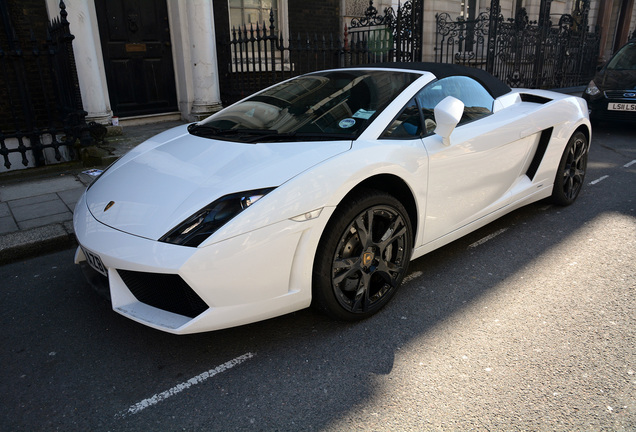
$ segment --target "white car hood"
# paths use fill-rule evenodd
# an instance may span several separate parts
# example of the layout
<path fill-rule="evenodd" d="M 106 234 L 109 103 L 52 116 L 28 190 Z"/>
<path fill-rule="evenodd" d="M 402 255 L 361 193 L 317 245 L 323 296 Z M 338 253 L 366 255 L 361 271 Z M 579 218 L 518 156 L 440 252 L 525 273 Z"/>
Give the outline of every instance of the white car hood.
<path fill-rule="evenodd" d="M 104 173 L 86 192 L 86 202 L 91 213 L 98 221 L 115 229 L 149 239 L 157 240 L 189 216 L 220 197 L 231 193 L 278 186 L 307 169 L 335 155 L 351 149 L 351 141 L 329 141 L 250 144 L 213 140 L 190 135 L 184 125 L 165 132 L 143 143 L 118 161 Z"/>

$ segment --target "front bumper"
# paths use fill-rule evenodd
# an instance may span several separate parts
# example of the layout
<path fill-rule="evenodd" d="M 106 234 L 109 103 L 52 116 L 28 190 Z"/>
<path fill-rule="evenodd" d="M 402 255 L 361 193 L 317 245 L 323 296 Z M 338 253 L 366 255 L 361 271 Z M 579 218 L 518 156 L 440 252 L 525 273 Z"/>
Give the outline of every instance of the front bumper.
<path fill-rule="evenodd" d="M 636 98 L 616 97 L 621 95 L 624 93 L 635 92 L 633 91 L 626 90 L 624 91 L 604 91 L 600 97 L 594 98 L 584 94 L 584 99 L 586 99 L 590 113 L 591 119 L 598 121 L 636 122 L 636 111 L 621 111 L 609 110 L 608 108 L 611 103 L 623 104 L 633 106 L 636 102 Z"/>
<path fill-rule="evenodd" d="M 331 212 L 323 211 L 317 219 L 305 222 L 286 220 L 208 246 L 197 248 L 173 245 L 134 236 L 111 228 L 95 220 L 88 210 L 83 195 L 75 210 L 74 227 L 80 245 L 75 260 L 77 264 L 86 262 L 85 250 L 99 257 L 107 273 L 107 278 L 87 271 L 94 285 L 107 284 L 113 309 L 120 314 L 154 328 L 176 334 L 182 334 L 215 330 L 255 322 L 308 307 L 311 301 L 311 279 L 314 256 L 318 241 Z"/>

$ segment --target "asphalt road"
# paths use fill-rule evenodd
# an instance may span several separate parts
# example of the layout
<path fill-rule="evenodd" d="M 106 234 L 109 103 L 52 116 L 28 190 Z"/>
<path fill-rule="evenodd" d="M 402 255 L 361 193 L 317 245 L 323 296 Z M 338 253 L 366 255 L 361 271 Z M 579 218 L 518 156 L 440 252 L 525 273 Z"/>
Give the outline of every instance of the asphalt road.
<path fill-rule="evenodd" d="M 585 188 L 575 205 L 563 209 L 541 202 L 519 210 L 458 241 L 413 262 L 408 279 L 392 303 L 372 319 L 354 324 L 337 323 L 307 310 L 268 321 L 223 331 L 179 337 L 152 330 L 117 315 L 87 287 L 79 270 L 72 264 L 73 250 L 0 267 L 0 362 L 0 430 L 73 430 L 226 430 L 418 431 L 423 430 L 636 430 L 636 161 L 636 132 L 601 126 L 595 132 Z"/>

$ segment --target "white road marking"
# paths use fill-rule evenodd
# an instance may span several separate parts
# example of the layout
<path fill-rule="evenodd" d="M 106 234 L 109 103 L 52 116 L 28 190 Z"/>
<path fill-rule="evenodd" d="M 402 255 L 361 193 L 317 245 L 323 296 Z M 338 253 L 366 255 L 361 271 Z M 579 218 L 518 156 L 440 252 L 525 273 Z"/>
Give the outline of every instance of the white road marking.
<path fill-rule="evenodd" d="M 422 276 L 423 273 L 420 271 L 416 271 L 407 275 L 402 281 L 402 285 L 405 285 L 415 279 L 421 276 Z"/>
<path fill-rule="evenodd" d="M 477 247 L 486 242 L 494 238 L 499 235 L 508 230 L 508 228 L 504 228 L 495 232 L 468 246 L 468 248 L 473 248 Z"/>
<path fill-rule="evenodd" d="M 636 160 L 632 160 L 632 161 L 628 163 L 623 166 L 625 168 L 627 168 L 635 164 L 636 164 Z"/>
<path fill-rule="evenodd" d="M 149 398 L 143 400 L 131 406 L 126 410 L 116 415 L 115 418 L 121 418 L 138 413 L 147 408 L 156 404 L 189 388 L 194 385 L 199 384 L 208 379 L 218 374 L 226 371 L 234 367 L 255 356 L 255 354 L 249 352 L 245 354 L 229 361 L 215 368 L 200 374 L 192 378 L 185 382 L 181 383 L 170 389 L 161 393 L 156 394 Z"/>
<path fill-rule="evenodd" d="M 609 176 L 608 174 L 588 183 L 591 185 L 594 185 L 608 178 Z"/>

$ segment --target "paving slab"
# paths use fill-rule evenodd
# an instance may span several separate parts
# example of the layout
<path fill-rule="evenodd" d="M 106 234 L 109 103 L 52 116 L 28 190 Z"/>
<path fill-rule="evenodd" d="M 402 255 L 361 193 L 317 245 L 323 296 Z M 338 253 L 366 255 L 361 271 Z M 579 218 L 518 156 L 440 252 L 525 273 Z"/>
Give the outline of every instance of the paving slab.
<path fill-rule="evenodd" d="M 13 206 L 13 202 L 8 202 L 15 219 L 18 223 L 29 220 L 49 217 L 49 216 L 61 214 L 70 212 L 65 203 L 54 193 L 55 199 L 32 203 L 27 205 Z"/>
<path fill-rule="evenodd" d="M 20 207 L 29 206 L 50 201 L 54 201 L 60 198 L 54 193 L 48 193 L 46 194 L 40 195 L 23 198 L 11 200 L 7 202 L 8 206 L 12 209 L 15 209 Z"/>
<path fill-rule="evenodd" d="M 79 187 L 83 185 L 73 174 L 67 176 L 30 181 L 5 185 L 0 185 L 0 201 L 5 202 L 25 198 L 43 195 L 62 191 Z"/>
<path fill-rule="evenodd" d="M 86 187 L 82 186 L 80 187 L 56 193 L 60 198 L 67 206 L 69 210 L 73 211 L 77 202 L 80 198 L 84 191 L 85 191 Z"/>
<path fill-rule="evenodd" d="M 0 234 L 3 234 L 13 232 L 19 230 L 19 228 L 16 223 L 12 216 L 0 216 Z"/>
<path fill-rule="evenodd" d="M 45 217 L 34 219 L 27 220 L 22 222 L 18 222 L 18 226 L 21 230 L 25 230 L 33 228 L 41 227 L 60 222 L 73 221 L 73 213 L 69 212 L 65 212 L 67 213 L 62 213 Z"/>
<path fill-rule="evenodd" d="M 11 214 L 7 203 L 3 202 L 0 202 L 0 218 L 3 217 L 7 217 L 11 216 Z"/>
<path fill-rule="evenodd" d="M 73 215 L 71 211 L 67 211 L 62 213 L 54 214 L 48 216 L 35 218 L 17 222 L 18 226 L 21 230 L 27 230 L 32 228 L 45 226 L 51 224 L 63 222 L 68 221 L 72 221 Z"/>

